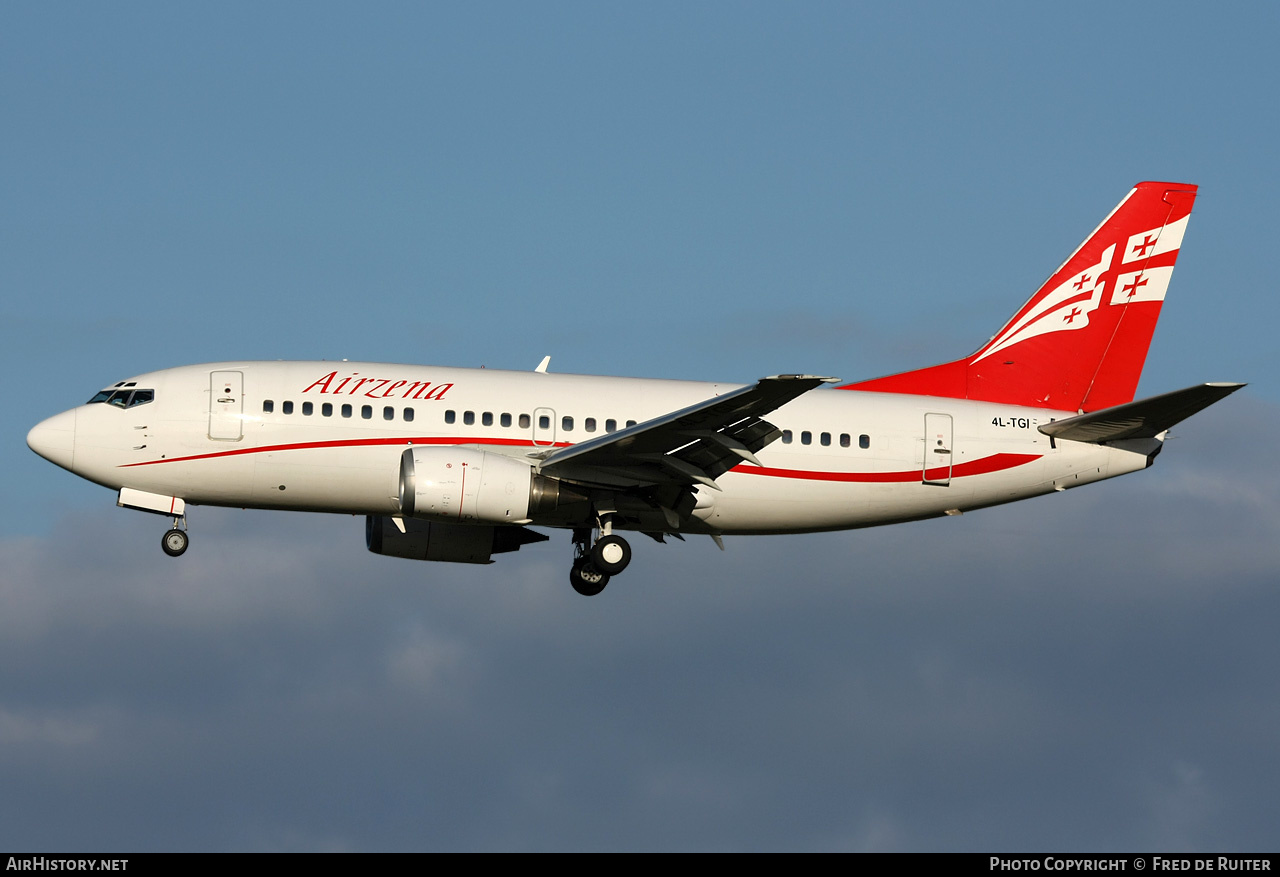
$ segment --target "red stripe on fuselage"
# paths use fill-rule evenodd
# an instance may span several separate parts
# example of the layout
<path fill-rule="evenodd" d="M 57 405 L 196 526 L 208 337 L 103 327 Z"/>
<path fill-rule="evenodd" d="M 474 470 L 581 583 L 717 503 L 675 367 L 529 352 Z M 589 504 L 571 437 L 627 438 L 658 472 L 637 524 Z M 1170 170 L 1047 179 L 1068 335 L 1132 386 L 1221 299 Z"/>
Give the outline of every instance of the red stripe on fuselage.
<path fill-rule="evenodd" d="M 947 478 L 947 467 L 940 467 L 923 472 L 919 469 L 885 472 L 836 472 L 758 467 L 742 464 L 731 470 L 738 473 L 797 479 L 842 482 L 879 483 L 910 482 L 920 480 L 943 480 Z M 950 477 L 962 477 L 988 473 L 1016 467 L 1040 459 L 1040 455 L 1001 453 L 950 466 Z"/>
<path fill-rule="evenodd" d="M 233 449 L 225 451 L 124 464 L 118 468 L 124 468 L 229 457 L 260 453 L 301 450 L 377 446 L 429 444 L 440 445 L 456 445 L 481 444 L 515 446 L 548 447 L 531 445 L 527 440 L 486 438 L 464 439 L 445 437 L 385 438 L 359 439 L 296 443 Z M 553 447 L 568 447 L 571 443 L 555 443 Z"/>
<path fill-rule="evenodd" d="M 400 445 L 488 445 L 546 447 L 533 445 L 522 439 L 433 437 L 355 439 L 271 445 L 124 464 L 119 469 L 168 463 L 196 461 L 252 454 L 303 450 Z M 759 475 L 771 477 L 838 482 L 879 483 L 909 482 L 919 480 L 944 480 L 947 476 L 947 467 L 940 467 L 923 472 L 919 469 L 884 472 L 841 472 L 760 467 L 744 463 L 731 470 L 736 473 Z M 1000 453 L 950 466 L 950 477 L 963 477 L 988 473 L 1016 467 L 1040 459 L 1040 455 Z M 553 447 L 569 447 L 572 443 L 556 442 Z"/>

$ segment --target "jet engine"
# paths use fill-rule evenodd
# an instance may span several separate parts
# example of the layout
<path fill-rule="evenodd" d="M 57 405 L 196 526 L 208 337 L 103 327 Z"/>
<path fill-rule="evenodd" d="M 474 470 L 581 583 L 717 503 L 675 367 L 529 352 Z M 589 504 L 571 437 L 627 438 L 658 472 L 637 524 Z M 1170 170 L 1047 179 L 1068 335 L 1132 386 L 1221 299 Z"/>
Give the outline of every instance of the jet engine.
<path fill-rule="evenodd" d="M 445 447 L 411 447 L 402 454 L 399 481 L 399 502 L 403 518 L 424 518 L 450 523 L 523 524 L 564 504 L 586 501 L 586 497 L 568 488 L 559 480 L 537 474 L 526 461 L 467 447 L 449 446 Z"/>

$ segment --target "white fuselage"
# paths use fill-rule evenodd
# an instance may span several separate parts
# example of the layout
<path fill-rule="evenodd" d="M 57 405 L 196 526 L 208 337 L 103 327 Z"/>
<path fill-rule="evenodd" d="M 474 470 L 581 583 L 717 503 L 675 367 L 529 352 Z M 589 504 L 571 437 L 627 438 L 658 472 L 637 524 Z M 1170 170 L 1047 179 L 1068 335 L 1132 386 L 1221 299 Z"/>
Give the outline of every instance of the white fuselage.
<path fill-rule="evenodd" d="M 69 433 L 67 452 L 49 459 L 101 485 L 179 498 L 186 503 L 395 516 L 400 513 L 398 477 L 401 454 L 411 445 L 466 445 L 536 463 L 538 450 L 569 445 L 727 393 L 741 385 L 349 362 L 235 362 L 182 367 L 141 375 L 126 383 L 155 392 L 152 401 L 126 408 L 107 403 L 84 404 L 40 426 Z M 745 461 L 716 480 L 721 491 L 698 487 L 698 506 L 685 531 L 720 533 L 780 533 L 854 528 L 941 515 L 1027 498 L 1145 468 L 1162 444 L 1157 438 L 1100 445 L 1048 439 L 1036 427 L 1075 413 L 946 398 L 820 389 L 803 395 L 767 416 L 786 435 L 757 453 L 761 467 Z"/>

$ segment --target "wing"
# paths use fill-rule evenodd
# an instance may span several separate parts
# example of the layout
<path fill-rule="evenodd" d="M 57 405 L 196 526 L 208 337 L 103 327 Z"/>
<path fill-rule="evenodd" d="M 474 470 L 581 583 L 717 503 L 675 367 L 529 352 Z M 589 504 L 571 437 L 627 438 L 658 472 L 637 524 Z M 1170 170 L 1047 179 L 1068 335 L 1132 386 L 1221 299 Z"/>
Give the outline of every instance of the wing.
<path fill-rule="evenodd" d="M 598 487 L 627 488 L 660 485 L 685 485 L 702 484 L 718 490 L 715 479 L 744 460 L 758 464 L 755 453 L 782 435 L 780 431 L 762 417 L 810 390 L 837 379 L 802 375 L 779 375 L 761 379 L 757 383 L 610 434 L 550 452 L 538 468 L 544 474 Z"/>

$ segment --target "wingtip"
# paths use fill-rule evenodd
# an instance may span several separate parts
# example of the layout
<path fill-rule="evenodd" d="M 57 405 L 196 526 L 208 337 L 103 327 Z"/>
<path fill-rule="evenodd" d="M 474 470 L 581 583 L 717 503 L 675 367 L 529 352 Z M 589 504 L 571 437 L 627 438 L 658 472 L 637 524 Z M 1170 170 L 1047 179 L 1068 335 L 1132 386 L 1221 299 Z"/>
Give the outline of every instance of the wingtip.
<path fill-rule="evenodd" d="M 781 374 L 764 377 L 760 380 L 765 381 L 818 381 L 824 383 L 839 383 L 841 379 L 834 377 L 828 377 L 804 374 Z"/>

